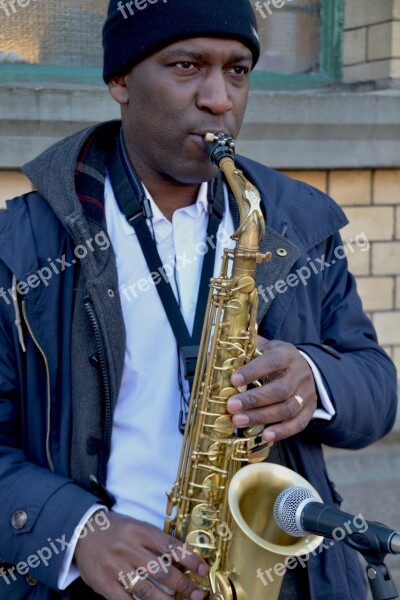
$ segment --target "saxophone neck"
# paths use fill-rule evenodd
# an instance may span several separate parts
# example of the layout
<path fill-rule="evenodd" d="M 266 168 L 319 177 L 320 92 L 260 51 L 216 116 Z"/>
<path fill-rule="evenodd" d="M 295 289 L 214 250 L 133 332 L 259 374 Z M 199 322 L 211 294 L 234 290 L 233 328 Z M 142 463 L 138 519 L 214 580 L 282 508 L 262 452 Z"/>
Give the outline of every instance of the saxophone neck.
<path fill-rule="evenodd" d="M 257 252 L 259 246 L 259 242 L 265 237 L 265 223 L 261 208 L 261 198 L 258 189 L 246 178 L 241 170 L 236 167 L 234 160 L 235 154 L 234 150 L 235 146 L 235 142 L 227 134 L 219 133 L 209 133 L 205 135 L 205 143 L 210 159 L 223 173 L 228 184 L 234 195 L 239 208 L 240 219 L 240 223 L 239 227 L 232 237 L 242 249 Z"/>
<path fill-rule="evenodd" d="M 226 180 L 234 195 L 239 208 L 240 222 L 239 227 L 232 237 L 242 245 L 255 250 L 258 250 L 259 242 L 265 238 L 265 223 L 261 208 L 261 198 L 258 189 L 246 178 L 241 170 L 236 167 L 234 160 L 230 157 L 223 157 L 219 163 L 219 167 L 224 174 Z"/>

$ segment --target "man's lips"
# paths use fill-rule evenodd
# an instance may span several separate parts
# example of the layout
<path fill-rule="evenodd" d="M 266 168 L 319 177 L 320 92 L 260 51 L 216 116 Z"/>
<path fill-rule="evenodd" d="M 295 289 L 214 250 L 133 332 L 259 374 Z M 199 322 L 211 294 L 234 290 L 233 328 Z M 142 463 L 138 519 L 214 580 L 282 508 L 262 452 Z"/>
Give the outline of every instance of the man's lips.
<path fill-rule="evenodd" d="M 199 159 L 201 155 L 201 158 L 203 161 L 205 157 L 209 157 L 208 152 L 206 147 L 205 136 L 208 133 L 225 133 L 226 130 L 222 128 L 218 129 L 211 127 L 213 128 L 206 129 L 199 131 L 190 133 L 188 136 L 189 139 L 193 140 L 192 146 L 193 152 L 195 148 L 196 158 Z"/>
<path fill-rule="evenodd" d="M 206 152 L 205 139 L 204 139 L 206 134 L 209 133 L 225 133 L 225 130 L 221 129 L 209 128 L 209 129 L 199 132 L 194 132 L 190 134 L 190 136 L 194 141 L 196 145 L 196 146 L 200 146 L 203 151 Z"/>
<path fill-rule="evenodd" d="M 204 136 L 208 133 L 223 133 L 229 135 L 224 128 L 221 128 L 217 129 L 214 127 L 210 127 L 210 128 L 200 131 L 192 132 L 191 135 L 204 138 Z"/>
<path fill-rule="evenodd" d="M 204 137 L 205 134 L 197 133 L 193 133 L 189 134 L 189 136 L 194 142 L 197 145 L 195 146 L 200 146 L 205 153 L 206 149 Z"/>

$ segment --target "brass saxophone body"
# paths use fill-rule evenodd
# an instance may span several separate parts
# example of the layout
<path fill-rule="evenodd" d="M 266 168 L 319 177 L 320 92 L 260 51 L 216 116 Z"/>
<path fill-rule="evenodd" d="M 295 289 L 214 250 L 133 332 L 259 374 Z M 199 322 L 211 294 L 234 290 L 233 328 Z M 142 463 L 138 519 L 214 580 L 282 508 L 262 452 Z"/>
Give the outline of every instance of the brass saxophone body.
<path fill-rule="evenodd" d="M 312 535 L 303 538 L 294 538 L 283 532 L 274 521 L 273 510 L 275 499 L 283 489 L 292 486 L 308 487 L 319 497 L 317 493 L 304 478 L 284 467 L 262 462 L 267 458 L 271 444 L 262 440 L 262 425 L 237 432 L 226 407 L 227 400 L 238 391 L 230 382 L 233 372 L 251 360 L 256 354 L 258 296 L 254 277 L 257 264 L 271 259 L 270 253 L 259 254 L 259 242 L 266 233 L 258 191 L 234 165 L 234 141 L 226 135 L 209 133 L 204 137 L 211 161 L 220 168 L 238 203 L 241 223 L 232 237 L 236 242 L 234 250 L 225 249 L 220 276 L 210 280 L 210 290 L 176 482 L 168 497 L 165 531 L 183 541 L 206 559 L 210 566 L 210 574 L 198 581 L 210 600 L 274 600 L 278 598 L 282 577 L 273 575 L 267 586 L 258 575 L 260 569 L 264 573 L 289 556 L 301 555 L 316 549 L 323 539 Z"/>

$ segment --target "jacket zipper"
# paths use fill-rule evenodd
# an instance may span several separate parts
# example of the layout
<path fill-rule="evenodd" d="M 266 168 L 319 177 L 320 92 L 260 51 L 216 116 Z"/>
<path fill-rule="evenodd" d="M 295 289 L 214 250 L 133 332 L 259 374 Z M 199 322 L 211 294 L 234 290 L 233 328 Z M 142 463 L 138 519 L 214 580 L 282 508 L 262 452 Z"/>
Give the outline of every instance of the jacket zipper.
<path fill-rule="evenodd" d="M 102 337 L 98 321 L 90 301 L 85 301 L 85 307 L 87 312 L 94 332 L 96 344 L 98 351 L 102 382 L 103 384 L 105 407 L 105 420 L 106 442 L 106 451 L 107 461 L 110 454 L 111 448 L 112 422 L 111 409 L 110 411 L 111 403 L 111 397 L 109 381 L 105 358 L 104 354 Z M 104 470 L 104 479 L 106 475 L 105 468 Z"/>
<path fill-rule="evenodd" d="M 28 320 L 26 310 L 26 301 L 22 300 L 22 313 L 28 331 L 34 343 L 42 357 L 45 365 L 47 384 L 47 418 L 46 441 L 46 452 L 47 460 L 50 468 L 54 473 L 55 469 L 51 453 L 50 442 L 51 420 L 51 390 L 50 371 L 47 357 L 43 349 L 40 345 L 35 336 Z"/>

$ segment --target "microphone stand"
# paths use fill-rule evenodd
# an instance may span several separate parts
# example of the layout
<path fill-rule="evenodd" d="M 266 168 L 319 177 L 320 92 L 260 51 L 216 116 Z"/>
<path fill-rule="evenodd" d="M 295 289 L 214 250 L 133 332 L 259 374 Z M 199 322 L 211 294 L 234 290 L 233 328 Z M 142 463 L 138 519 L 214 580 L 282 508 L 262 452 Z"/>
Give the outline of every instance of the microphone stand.
<path fill-rule="evenodd" d="M 384 562 L 384 560 L 388 552 L 379 538 L 374 532 L 367 529 L 364 533 L 356 532 L 349 533 L 342 541 L 348 546 L 362 554 L 367 563 L 366 571 L 369 585 L 374 600 L 393 600 L 399 598 L 397 590 L 388 568 Z"/>
<path fill-rule="evenodd" d="M 383 561 L 381 562 L 373 562 L 369 560 L 366 568 L 368 581 L 374 600 L 390 600 L 399 598 L 396 587 L 391 577 L 390 571 Z"/>

